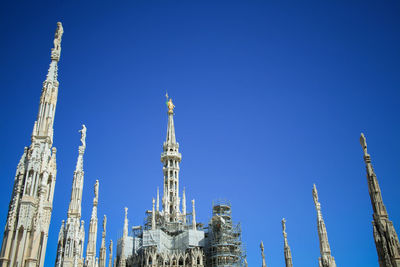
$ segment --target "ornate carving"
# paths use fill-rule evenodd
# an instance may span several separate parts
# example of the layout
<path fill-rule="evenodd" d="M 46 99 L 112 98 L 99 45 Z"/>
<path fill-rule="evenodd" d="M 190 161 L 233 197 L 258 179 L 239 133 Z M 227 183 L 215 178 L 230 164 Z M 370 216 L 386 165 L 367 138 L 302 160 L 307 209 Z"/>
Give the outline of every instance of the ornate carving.
<path fill-rule="evenodd" d="M 52 60 L 54 60 L 58 61 L 60 57 L 61 49 L 61 43 L 63 32 L 63 28 L 61 22 L 58 22 L 53 43 L 54 43 L 54 47 L 52 50 L 51 56 Z"/>
<path fill-rule="evenodd" d="M 87 129 L 85 125 L 83 123 L 82 128 L 82 129 L 78 131 L 81 133 L 81 143 L 84 148 L 86 147 L 86 133 Z"/>

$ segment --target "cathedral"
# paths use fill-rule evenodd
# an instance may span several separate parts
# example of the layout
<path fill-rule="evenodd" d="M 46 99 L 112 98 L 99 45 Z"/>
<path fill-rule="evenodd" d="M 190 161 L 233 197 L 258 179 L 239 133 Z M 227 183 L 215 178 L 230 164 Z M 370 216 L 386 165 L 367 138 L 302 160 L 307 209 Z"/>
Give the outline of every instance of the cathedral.
<path fill-rule="evenodd" d="M 131 236 L 128 231 L 127 208 L 125 210 L 125 219 L 122 238 L 118 240 L 117 249 L 116 266 L 130 266 L 134 267 L 149 266 L 243 266 L 245 257 L 242 247 L 240 226 L 232 221 L 231 206 L 229 202 L 225 201 L 214 202 L 212 210 L 213 216 L 207 228 L 196 220 L 195 199 L 191 201 L 193 211 L 187 212 L 185 190 L 183 190 L 181 198 L 179 191 L 179 172 L 182 156 L 179 150 L 179 145 L 176 140 L 174 124 L 174 106 L 170 98 L 167 103 L 168 111 L 168 121 L 166 138 L 161 155 L 162 168 L 164 176 L 163 183 L 162 209 L 160 211 L 160 200 L 159 191 L 155 200 L 153 197 L 152 210 L 146 212 L 145 224 L 141 226 L 133 226 Z"/>
<path fill-rule="evenodd" d="M 247 266 L 246 254 L 243 244 L 240 224 L 233 220 L 231 203 L 225 200 L 214 201 L 212 207 L 212 216 L 208 223 L 203 223 L 196 220 L 195 200 L 188 201 L 192 209 L 187 207 L 185 188 L 180 192 L 179 175 L 182 157 L 176 137 L 174 122 L 174 105 L 172 99 L 167 96 L 166 116 L 168 116 L 167 131 L 160 158 L 163 176 L 162 197 L 158 189 L 150 210 L 146 211 L 144 224 L 129 226 L 128 217 L 128 207 L 124 211 L 123 235 L 116 243 L 116 255 L 113 256 L 114 245 L 111 239 L 108 244 L 108 256 L 106 236 L 107 216 L 103 216 L 100 248 L 97 250 L 99 189 L 100 182 L 96 181 L 93 187 L 93 196 L 92 211 L 88 229 L 88 240 L 85 244 L 85 225 L 82 219 L 82 195 L 84 183 L 84 155 L 86 147 L 87 128 L 83 124 L 80 132 L 81 136 L 75 170 L 73 174 L 71 194 L 66 219 L 62 221 L 58 235 L 57 254 L 53 263 L 48 260 L 46 266 L 65 267 L 150 267 L 161 266 L 232 267 Z M 59 83 L 57 79 L 63 32 L 63 26 L 59 21 L 54 38 L 54 46 L 51 50 L 51 60 L 47 75 L 42 87 L 38 114 L 33 126 L 30 146 L 25 148 L 16 170 L 0 254 L 0 267 L 43 267 L 51 218 L 57 170 L 56 157 L 56 149 L 53 145 L 54 125 Z M 382 199 L 382 194 L 367 149 L 366 137 L 361 133 L 360 141 L 366 167 L 367 181 L 373 213 L 372 228 L 380 267 L 400 267 L 400 246 L 397 234 Z M 329 244 L 327 231 L 316 186 L 311 189 L 316 211 L 316 228 L 319 240 L 320 256 L 316 261 L 320 267 L 337 267 Z M 286 267 L 293 267 L 293 260 L 286 230 L 286 220 L 282 219 L 283 251 Z M 260 243 L 262 267 L 267 266 L 263 242 Z"/>

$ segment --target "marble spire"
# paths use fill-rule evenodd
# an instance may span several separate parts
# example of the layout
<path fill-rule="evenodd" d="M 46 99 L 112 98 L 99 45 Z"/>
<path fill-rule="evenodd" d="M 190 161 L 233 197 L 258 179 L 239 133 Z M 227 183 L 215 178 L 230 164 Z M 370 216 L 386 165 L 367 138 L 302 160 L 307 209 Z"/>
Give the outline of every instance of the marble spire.
<path fill-rule="evenodd" d="M 196 230 L 197 229 L 196 222 L 196 216 L 195 205 L 195 201 L 193 198 L 192 203 L 192 226 L 193 230 Z"/>
<path fill-rule="evenodd" d="M 32 138 L 45 138 L 50 145 L 53 141 L 53 129 L 54 119 L 57 101 L 59 83 L 57 79 L 58 77 L 58 63 L 60 58 L 61 50 L 61 43 L 63 32 L 63 28 L 61 22 L 57 22 L 57 28 L 54 39 L 54 46 L 51 51 L 51 61 L 45 81 L 43 82 L 42 93 L 40 100 L 40 103 L 38 115 L 34 125 L 34 129 L 32 134 Z"/>
<path fill-rule="evenodd" d="M 152 202 L 152 214 L 151 229 L 154 230 L 156 229 L 156 220 L 155 205 L 155 200 L 153 197 Z"/>
<path fill-rule="evenodd" d="M 400 267 L 400 246 L 398 237 L 393 225 L 392 221 L 389 220 L 387 211 L 382 199 L 382 195 L 377 178 L 372 165 L 370 156 L 367 151 L 367 145 L 365 136 L 361 133 L 360 141 L 364 154 L 364 159 L 366 166 L 367 178 L 369 193 L 373 210 L 373 219 L 372 223 L 373 227 L 373 233 L 380 267 Z"/>
<path fill-rule="evenodd" d="M 112 254 L 113 244 L 111 239 L 110 242 L 110 246 L 107 248 L 110 250 L 110 254 L 108 256 L 108 267 L 112 267 Z"/>
<path fill-rule="evenodd" d="M 179 208 L 180 204 L 179 189 L 179 165 L 181 161 L 182 156 L 179 152 L 179 145 L 176 141 L 173 114 L 174 116 L 174 105 L 171 99 L 167 96 L 167 104 L 168 112 L 167 110 L 168 117 L 167 134 L 166 139 L 163 145 L 163 151 L 161 155 L 161 162 L 163 163 L 164 185 L 163 206 L 163 210 L 166 221 L 177 222 L 180 218 L 180 212 Z"/>
<path fill-rule="evenodd" d="M 108 267 L 112 267 L 113 265 L 113 260 L 112 262 L 113 254 L 113 242 L 114 241 L 110 240 L 109 249 L 109 260 Z"/>
<path fill-rule="evenodd" d="M 63 33 L 63 27 L 58 21 L 54 39 L 54 46 L 51 51 L 51 62 L 46 79 L 43 84 L 38 113 L 33 129 L 31 137 L 31 145 L 24 148 L 24 152 L 19 162 L 14 180 L 14 185 L 8 211 L 6 226 L 4 230 L 2 246 L 0 254 L 0 266 L 13 266 L 20 265 L 29 267 L 34 266 L 42 267 L 44 262 L 48 236 L 48 231 L 51 217 L 57 169 L 56 162 L 56 148 L 52 147 L 53 141 L 53 128 L 58 90 L 57 71 L 61 50 L 61 40 Z M 30 252 L 25 251 L 29 246 Z M 39 232 L 41 237 L 36 237 Z"/>
<path fill-rule="evenodd" d="M 86 147 L 86 133 L 87 129 L 85 125 L 82 125 L 82 129 L 80 130 L 81 134 L 81 144 L 79 147 L 78 152 L 79 152 L 73 179 L 73 183 L 72 187 L 71 196 L 68 212 L 68 218 L 77 218 L 80 220 L 81 216 L 81 212 L 82 196 L 84 180 L 83 159 L 84 154 Z"/>
<path fill-rule="evenodd" d="M 97 214 L 98 198 L 99 186 L 99 182 L 97 179 L 94 186 L 94 193 L 93 206 L 91 218 L 89 228 L 89 233 L 87 247 L 86 251 L 85 266 L 88 267 L 95 267 L 97 262 L 96 257 L 96 249 L 97 231 L 98 221 Z"/>
<path fill-rule="evenodd" d="M 293 267 L 291 251 L 289 246 L 288 243 L 286 229 L 286 221 L 283 217 L 282 222 L 282 229 L 284 240 L 284 254 L 286 267 Z"/>
<path fill-rule="evenodd" d="M 106 231 L 107 219 L 106 215 L 104 215 L 103 220 L 103 225 L 102 238 L 100 250 L 99 257 L 99 267 L 106 267 L 106 239 L 105 241 L 106 235 Z"/>
<path fill-rule="evenodd" d="M 81 212 L 82 196 L 84 180 L 83 159 L 86 146 L 86 127 L 82 124 L 82 130 L 80 130 L 81 136 L 81 144 L 78 150 L 78 157 L 74 173 L 69 207 L 67 215 L 67 220 L 65 226 L 63 221 L 60 231 L 58 243 L 58 247 L 55 267 L 64 267 L 78 265 L 83 265 L 83 246 L 85 237 L 84 224 L 81 220 Z M 67 240 L 70 240 L 68 245 Z"/>
<path fill-rule="evenodd" d="M 186 199 L 185 188 L 183 189 L 182 200 L 182 209 L 183 223 L 186 224 Z"/>
<path fill-rule="evenodd" d="M 128 213 L 128 209 L 129 208 L 125 207 L 125 214 L 124 221 L 123 234 L 121 242 L 121 250 L 120 257 L 118 261 L 118 266 L 126 266 L 125 247 L 125 243 L 127 242 L 128 232 L 128 219 L 127 217 Z"/>
<path fill-rule="evenodd" d="M 331 251 L 328 239 L 326 227 L 322 216 L 321 209 L 321 205 L 319 202 L 317 189 L 314 183 L 312 192 L 315 205 L 317 212 L 317 219 L 318 233 L 320 246 L 320 250 L 319 267 L 336 267 L 336 264 L 334 258 L 331 254 Z"/>
<path fill-rule="evenodd" d="M 266 263 L 265 259 L 264 248 L 263 241 L 261 241 L 260 246 L 262 258 L 262 267 L 266 267 L 267 266 Z"/>

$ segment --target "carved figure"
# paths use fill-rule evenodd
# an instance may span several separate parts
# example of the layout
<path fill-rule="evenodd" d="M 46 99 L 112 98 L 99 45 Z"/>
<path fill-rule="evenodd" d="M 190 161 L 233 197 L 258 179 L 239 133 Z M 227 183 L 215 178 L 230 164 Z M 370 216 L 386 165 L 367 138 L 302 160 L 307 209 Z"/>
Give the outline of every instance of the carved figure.
<path fill-rule="evenodd" d="M 170 98 L 168 102 L 167 103 L 168 109 L 168 113 L 171 114 L 173 113 L 173 110 L 175 106 L 174 105 L 171 98 Z"/>
<path fill-rule="evenodd" d="M 32 180 L 32 179 L 31 175 L 29 175 L 27 180 L 26 187 L 26 191 L 25 193 L 29 195 L 30 195 Z"/>
<path fill-rule="evenodd" d="M 262 267 L 266 267 L 265 257 L 264 250 L 264 246 L 262 240 L 260 244 L 260 245 L 262 257 Z"/>
<path fill-rule="evenodd" d="M 97 179 L 94 187 L 94 189 L 95 199 L 98 200 L 98 195 L 99 183 Z"/>
<path fill-rule="evenodd" d="M 315 184 L 314 184 L 312 192 L 315 205 L 317 206 L 318 202 L 318 195 L 317 190 Z"/>
<path fill-rule="evenodd" d="M 283 233 L 286 234 L 286 223 L 285 225 L 286 221 L 284 217 L 282 220 L 282 225 Z"/>
<path fill-rule="evenodd" d="M 57 22 L 57 28 L 55 33 L 54 42 L 54 48 L 55 50 L 59 50 L 60 48 L 61 40 L 63 32 L 63 28 L 61 22 Z"/>
<path fill-rule="evenodd" d="M 86 147 L 86 140 L 85 142 L 86 137 L 86 133 L 87 129 L 85 125 L 83 123 L 82 128 L 82 129 L 78 131 L 81 133 L 81 142 L 83 147 Z"/>

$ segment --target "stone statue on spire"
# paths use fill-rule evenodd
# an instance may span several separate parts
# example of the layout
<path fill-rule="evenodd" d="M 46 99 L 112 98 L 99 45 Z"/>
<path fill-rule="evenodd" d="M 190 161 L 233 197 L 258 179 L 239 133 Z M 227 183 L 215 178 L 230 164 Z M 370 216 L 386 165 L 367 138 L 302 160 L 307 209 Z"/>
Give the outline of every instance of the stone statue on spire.
<path fill-rule="evenodd" d="M 312 193 L 313 194 L 313 198 L 315 205 L 317 208 L 318 210 L 320 205 L 320 203 L 319 205 L 318 198 L 318 194 L 317 189 L 314 183 Z"/>
<path fill-rule="evenodd" d="M 284 237 L 288 236 L 287 235 L 286 230 L 286 221 L 284 217 L 282 220 L 282 229 Z"/>
<path fill-rule="evenodd" d="M 87 129 L 85 125 L 83 123 L 82 128 L 82 129 L 78 131 L 81 133 L 81 140 L 80 140 L 82 144 L 82 148 L 83 146 L 85 149 L 86 145 L 86 133 Z"/>
<path fill-rule="evenodd" d="M 99 186 L 99 182 L 97 179 L 94 187 L 94 191 L 95 197 L 94 196 L 94 201 L 97 205 L 98 199 Z"/>
<path fill-rule="evenodd" d="M 266 267 L 267 266 L 266 263 L 265 259 L 264 248 L 263 242 L 262 240 L 260 244 L 262 259 L 262 267 Z"/>
<path fill-rule="evenodd" d="M 61 22 L 57 22 L 57 28 L 55 33 L 54 42 L 54 49 L 58 49 L 60 48 L 61 40 L 63 33 L 63 28 Z"/>
<path fill-rule="evenodd" d="M 107 219 L 106 215 L 104 215 L 103 220 L 103 225 L 102 223 L 103 229 L 103 233 L 107 232 L 106 231 Z"/>
<path fill-rule="evenodd" d="M 63 32 L 63 28 L 61 22 L 57 22 L 57 27 L 53 43 L 54 43 L 54 47 L 51 51 L 51 56 L 52 60 L 54 60 L 59 61 L 61 50 L 61 43 Z"/>

